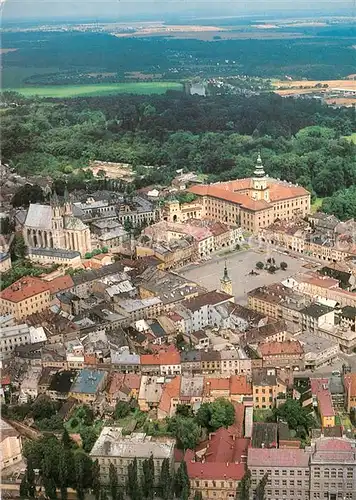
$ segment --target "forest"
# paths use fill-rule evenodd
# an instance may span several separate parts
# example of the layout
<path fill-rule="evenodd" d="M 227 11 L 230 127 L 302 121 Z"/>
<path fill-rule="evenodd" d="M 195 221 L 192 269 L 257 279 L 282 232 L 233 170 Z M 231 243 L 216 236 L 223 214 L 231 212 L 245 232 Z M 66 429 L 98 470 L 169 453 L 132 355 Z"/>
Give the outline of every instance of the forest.
<path fill-rule="evenodd" d="M 352 109 L 333 109 L 313 100 L 307 101 L 282 98 L 273 94 L 249 97 L 239 96 L 215 96 L 208 97 L 190 96 L 172 91 L 162 95 L 143 96 L 125 95 L 110 97 L 77 98 L 60 100 L 48 99 L 25 99 L 12 93 L 3 93 L 4 109 L 1 122 L 2 158 L 23 175 L 39 174 L 48 175 L 56 179 L 66 178 L 70 186 L 73 179 L 85 179 L 84 169 L 92 159 L 131 163 L 137 171 L 136 187 L 154 184 L 167 185 L 176 174 L 177 169 L 202 173 L 212 182 L 252 175 L 258 151 L 260 150 L 268 175 L 305 186 L 316 196 L 325 198 L 324 208 L 335 212 L 340 218 L 355 216 L 354 205 L 344 201 L 353 197 L 356 182 L 355 143 L 344 138 L 355 130 L 355 116 Z M 152 165 L 154 169 L 145 170 L 144 165 Z"/>
<path fill-rule="evenodd" d="M 131 71 L 157 75 L 163 80 L 180 80 L 197 76 L 209 77 L 214 76 L 230 76 L 238 74 L 268 78 L 283 78 L 287 75 L 297 79 L 305 78 L 314 79 L 339 79 L 355 72 L 355 36 L 339 36 L 344 28 L 338 28 L 338 36 L 314 36 L 309 34 L 304 38 L 272 39 L 268 40 L 255 38 L 247 39 L 230 39 L 215 41 L 206 41 L 194 39 L 177 39 L 166 37 L 134 38 L 119 38 L 106 33 L 48 32 L 3 32 L 2 37 L 2 47 L 16 49 L 3 55 L 2 84 L 4 88 L 16 88 L 31 84 L 39 85 L 66 84 L 79 84 L 123 81 Z"/>

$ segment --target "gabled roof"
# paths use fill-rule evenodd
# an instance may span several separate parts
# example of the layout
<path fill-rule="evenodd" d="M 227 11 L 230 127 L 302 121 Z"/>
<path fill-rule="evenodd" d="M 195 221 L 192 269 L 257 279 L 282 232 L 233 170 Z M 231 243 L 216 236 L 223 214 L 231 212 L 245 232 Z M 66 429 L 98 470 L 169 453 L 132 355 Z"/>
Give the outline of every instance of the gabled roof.
<path fill-rule="evenodd" d="M 263 357 L 268 356 L 277 356 L 293 354 L 297 354 L 302 355 L 304 351 L 302 346 L 299 341 L 290 340 L 285 341 L 281 341 L 267 342 L 259 344 L 259 349 Z"/>
<path fill-rule="evenodd" d="M 308 468 L 310 454 L 302 449 L 272 449 L 250 448 L 248 455 L 248 467 L 264 467 L 303 468 Z"/>
<path fill-rule="evenodd" d="M 25 226 L 36 229 L 52 229 L 52 209 L 50 205 L 31 204 L 30 203 L 25 222 Z"/>
<path fill-rule="evenodd" d="M 192 312 L 198 311 L 201 307 L 209 305 L 215 305 L 224 302 L 228 301 L 233 297 L 225 293 L 220 292 L 216 291 L 209 291 L 211 292 L 204 293 L 190 299 L 184 300 L 182 303 L 183 306 L 188 309 Z"/>
<path fill-rule="evenodd" d="M 196 461 L 194 451 L 188 450 L 185 455 L 184 459 L 187 465 L 187 471 L 190 479 L 202 479 L 204 480 L 225 479 L 241 480 L 245 472 L 245 467 L 249 443 L 249 439 L 239 438 L 236 439 L 228 429 L 222 428 L 210 435 L 209 440 L 201 444 L 198 449 L 202 450 L 205 449 L 204 457 L 204 461 Z"/>
<path fill-rule="evenodd" d="M 179 365 L 181 361 L 180 354 L 177 350 L 163 351 L 157 354 L 145 354 L 140 357 L 141 361 L 141 365 Z"/>
<path fill-rule="evenodd" d="M 64 275 L 47 282 L 50 290 L 51 295 L 53 295 L 61 291 L 69 289 L 73 287 L 74 285 L 73 278 L 69 275 Z"/>
<path fill-rule="evenodd" d="M 41 293 L 43 293 L 50 290 L 49 284 L 44 282 L 40 278 L 29 276 L 25 276 L 14 283 L 5 289 L 0 293 L 0 298 L 9 301 L 17 303 Z"/>

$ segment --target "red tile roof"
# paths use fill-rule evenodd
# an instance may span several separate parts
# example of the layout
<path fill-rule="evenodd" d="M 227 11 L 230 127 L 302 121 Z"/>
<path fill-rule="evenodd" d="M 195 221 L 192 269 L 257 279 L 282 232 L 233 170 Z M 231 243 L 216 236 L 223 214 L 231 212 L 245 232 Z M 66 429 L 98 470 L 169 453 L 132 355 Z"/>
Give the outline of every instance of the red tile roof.
<path fill-rule="evenodd" d="M 165 352 L 160 352 L 157 354 L 148 354 L 140 356 L 141 365 L 179 365 L 181 361 L 180 353 L 177 351 L 169 351 Z"/>
<path fill-rule="evenodd" d="M 9 301 L 17 303 L 34 296 L 45 292 L 50 290 L 49 283 L 44 283 L 40 278 L 29 276 L 27 276 L 20 279 L 5 289 L 0 293 L 0 298 Z"/>
<path fill-rule="evenodd" d="M 268 342 L 259 344 L 259 349 L 263 357 L 268 356 L 276 356 L 293 354 L 303 354 L 303 348 L 299 341 L 287 340 L 289 341 L 282 341 L 278 342 L 276 341 L 272 342 Z"/>
<path fill-rule="evenodd" d="M 209 440 L 199 447 L 201 450 L 206 444 L 206 450 L 204 456 L 204 462 L 200 462 L 194 461 L 194 451 L 190 450 L 187 451 L 184 458 L 187 464 L 188 476 L 192 479 L 226 479 L 241 480 L 245 472 L 245 465 L 249 443 L 249 439 L 239 438 L 236 439 L 227 429 L 223 428 L 211 435 Z"/>
<path fill-rule="evenodd" d="M 237 395 L 252 394 L 252 385 L 248 381 L 246 375 L 233 375 L 228 378 L 218 377 L 220 378 L 210 378 L 208 377 L 204 379 L 204 394 L 208 396 L 211 391 L 226 391 L 233 395 Z"/>
<path fill-rule="evenodd" d="M 232 434 L 238 436 L 236 437 L 242 438 L 244 434 L 244 424 L 245 408 L 244 404 L 240 403 L 233 402 L 234 407 L 235 411 L 235 420 L 233 424 L 228 427 L 228 431 Z"/>
<path fill-rule="evenodd" d="M 230 394 L 233 395 L 237 395 L 244 394 L 248 395 L 252 394 L 252 384 L 248 381 L 246 376 L 244 375 L 232 375 L 230 378 Z"/>
<path fill-rule="evenodd" d="M 351 442 L 341 438 L 332 438 L 328 439 L 324 439 L 316 443 L 316 449 L 319 451 L 348 451 L 353 450 L 353 447 Z"/>
<path fill-rule="evenodd" d="M 184 300 L 182 303 L 182 305 L 191 311 L 194 312 L 198 310 L 202 307 L 208 305 L 216 305 L 223 302 L 227 301 L 233 297 L 225 293 L 214 291 L 209 291 L 211 292 L 204 293 L 190 299 Z"/>
<path fill-rule="evenodd" d="M 356 397 L 356 373 L 352 373 L 345 375 L 345 385 L 348 390 L 350 398 L 351 397 Z"/>
<path fill-rule="evenodd" d="M 3 386 L 10 385 L 11 381 L 11 380 L 9 375 L 4 375 L 6 376 L 1 377 L 1 386 Z"/>
<path fill-rule="evenodd" d="M 159 410 L 163 411 L 168 414 L 170 410 L 171 406 L 171 400 L 174 398 L 179 398 L 181 381 L 181 376 L 176 376 L 173 380 L 168 383 L 164 385 L 160 402 L 159 406 Z"/>
<path fill-rule="evenodd" d="M 141 381 L 141 375 L 130 373 L 125 375 L 125 379 L 124 382 L 125 386 L 126 386 L 132 390 L 139 390 Z"/>
<path fill-rule="evenodd" d="M 232 202 L 240 205 L 248 210 L 257 211 L 271 208 L 270 204 L 263 200 L 253 200 L 246 192 L 250 191 L 253 187 L 251 178 L 241 179 L 233 181 L 208 185 L 201 185 L 193 186 L 187 191 L 202 196 L 210 196 Z M 300 186 L 292 185 L 282 182 L 270 179 L 268 183 L 269 187 L 269 197 L 272 202 L 276 202 L 284 200 L 309 195 L 308 191 L 304 188 Z"/>
<path fill-rule="evenodd" d="M 61 291 L 71 289 L 74 285 L 73 278 L 69 275 L 64 275 L 47 282 L 50 289 L 51 296 Z"/>
<path fill-rule="evenodd" d="M 295 449 L 257 448 L 249 448 L 248 453 L 248 467 L 264 467 L 268 466 L 273 467 L 304 467 L 308 468 L 309 458 L 309 454 L 302 449 Z"/>
<path fill-rule="evenodd" d="M 274 182 L 269 185 L 270 201 L 279 201 L 299 197 L 308 195 L 310 193 L 306 189 L 301 186 L 289 185 L 284 183 Z"/>
<path fill-rule="evenodd" d="M 268 209 L 272 207 L 268 202 L 261 200 L 254 200 L 246 194 L 237 193 L 223 188 L 219 185 L 196 185 L 188 189 L 188 191 L 194 194 L 202 196 L 208 196 L 228 201 L 239 205 L 247 209 L 254 211 L 258 211 Z"/>
<path fill-rule="evenodd" d="M 335 412 L 333 407 L 331 394 L 328 387 L 328 379 L 311 379 L 311 388 L 312 394 L 316 396 L 321 417 L 330 417 L 335 416 Z"/>
<path fill-rule="evenodd" d="M 205 378 L 204 381 L 204 394 L 208 394 L 212 391 L 225 391 L 229 392 L 230 388 L 230 379 L 228 378 Z"/>
<path fill-rule="evenodd" d="M 124 382 L 125 376 L 125 374 L 114 372 L 111 377 L 111 379 L 107 390 L 108 394 L 113 395 L 114 395 L 119 391 L 122 386 Z"/>

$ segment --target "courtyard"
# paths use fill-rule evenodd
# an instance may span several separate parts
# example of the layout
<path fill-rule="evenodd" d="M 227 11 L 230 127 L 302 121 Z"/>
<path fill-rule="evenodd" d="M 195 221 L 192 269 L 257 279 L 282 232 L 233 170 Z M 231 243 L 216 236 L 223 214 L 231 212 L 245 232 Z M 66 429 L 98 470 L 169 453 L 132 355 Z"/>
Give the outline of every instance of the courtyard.
<path fill-rule="evenodd" d="M 196 282 L 209 290 L 220 289 L 220 280 L 223 276 L 225 261 L 227 266 L 229 276 L 232 281 L 233 291 L 236 302 L 243 304 L 247 304 L 247 293 L 255 288 L 283 280 L 292 275 L 298 272 L 308 271 L 304 266 L 307 263 L 299 258 L 295 258 L 289 255 L 285 255 L 275 250 L 267 254 L 262 251 L 250 249 L 213 257 L 211 260 L 197 265 L 189 265 L 179 271 L 180 274 Z M 283 260 L 288 266 L 285 271 L 279 270 L 273 275 L 264 270 L 256 270 L 256 262 L 261 261 L 265 263 L 268 257 L 273 257 L 278 267 Z M 248 275 L 251 270 L 257 271 L 258 275 Z"/>

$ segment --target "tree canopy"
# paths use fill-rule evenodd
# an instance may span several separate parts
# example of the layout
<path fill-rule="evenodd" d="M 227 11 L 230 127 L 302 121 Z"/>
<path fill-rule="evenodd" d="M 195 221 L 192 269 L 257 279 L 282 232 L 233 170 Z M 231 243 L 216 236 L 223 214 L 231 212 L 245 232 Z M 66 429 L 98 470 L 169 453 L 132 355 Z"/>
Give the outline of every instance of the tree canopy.
<path fill-rule="evenodd" d="M 289 428 L 297 431 L 301 427 L 306 431 L 316 424 L 313 417 L 308 409 L 303 407 L 299 401 L 289 398 L 291 399 L 287 399 L 285 403 L 278 407 L 273 409 L 273 416 L 276 421 L 280 420 L 284 421 L 288 424 Z"/>
<path fill-rule="evenodd" d="M 214 402 L 210 403 L 203 403 L 199 409 L 196 416 L 197 421 L 201 426 L 205 427 L 209 430 L 214 431 L 222 427 L 227 427 L 230 425 L 232 425 L 235 419 L 235 412 L 234 407 L 232 403 L 226 399 L 222 398 L 217 398 Z"/>

